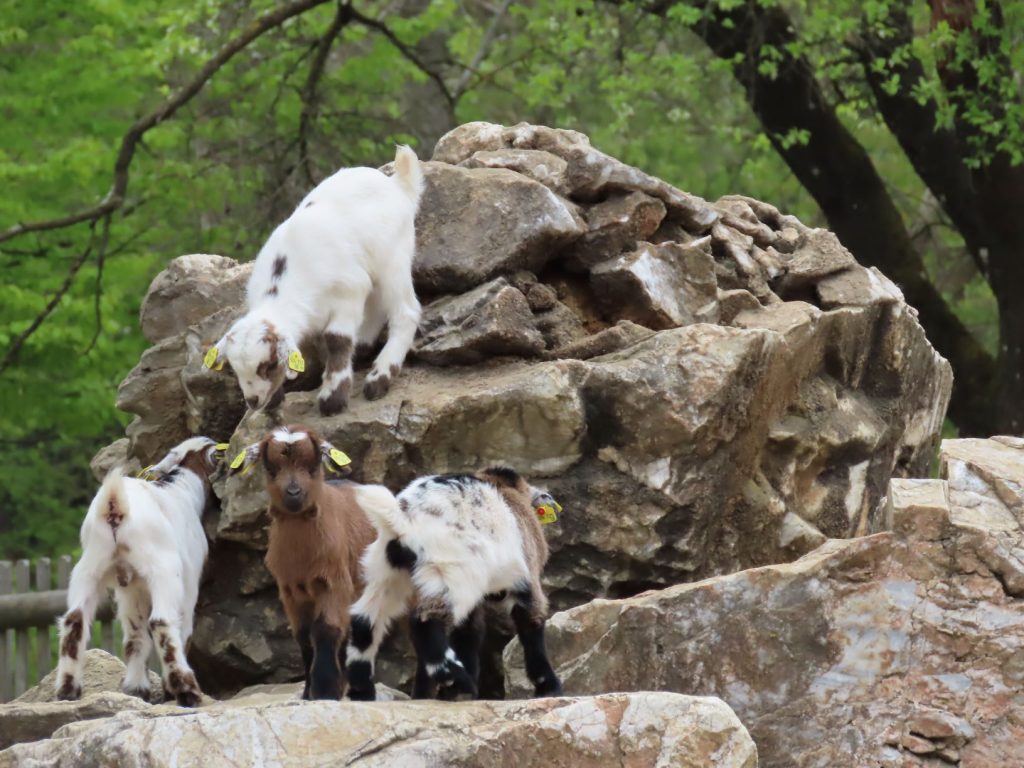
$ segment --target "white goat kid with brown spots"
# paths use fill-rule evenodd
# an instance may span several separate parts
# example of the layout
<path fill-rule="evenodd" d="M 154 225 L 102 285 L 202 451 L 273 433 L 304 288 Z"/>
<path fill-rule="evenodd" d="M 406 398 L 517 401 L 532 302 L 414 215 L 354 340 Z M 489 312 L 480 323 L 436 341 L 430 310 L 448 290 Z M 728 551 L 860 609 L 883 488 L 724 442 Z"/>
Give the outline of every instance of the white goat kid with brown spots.
<path fill-rule="evenodd" d="M 346 408 L 352 380 L 352 354 L 357 344 L 373 345 L 386 325 L 389 337 L 365 379 L 364 394 L 369 400 L 384 396 L 400 369 L 415 336 L 421 312 L 414 290 L 411 271 L 415 248 L 415 217 L 424 181 L 418 158 L 410 148 L 402 145 L 396 152 L 393 177 L 365 167 L 340 170 L 311 191 L 287 220 L 277 227 L 259 253 L 247 289 L 247 311 L 207 354 L 206 365 L 219 369 L 224 360 L 231 365 L 250 408 L 274 407 L 282 401 L 284 380 L 294 379 L 305 366 L 298 348 L 306 342 L 320 345 L 325 367 L 318 399 L 320 413 L 333 416 Z"/>
<path fill-rule="evenodd" d="M 84 655 L 97 607 L 111 586 L 114 590 L 118 615 L 123 627 L 126 670 L 123 691 L 149 701 L 150 694 L 146 663 L 155 640 L 162 661 L 164 689 L 183 706 L 197 706 L 202 694 L 184 653 L 191 634 L 201 572 L 209 548 L 200 518 L 211 496 L 210 477 L 219 464 L 220 454 L 212 439 L 194 436 L 171 450 L 151 471 L 160 477 L 153 482 L 124 476 L 119 467 L 108 474 L 92 502 L 81 528 L 82 557 L 73 569 L 68 592 L 68 612 L 58 621 L 61 640 L 56 686 L 59 699 L 80 698 Z"/>

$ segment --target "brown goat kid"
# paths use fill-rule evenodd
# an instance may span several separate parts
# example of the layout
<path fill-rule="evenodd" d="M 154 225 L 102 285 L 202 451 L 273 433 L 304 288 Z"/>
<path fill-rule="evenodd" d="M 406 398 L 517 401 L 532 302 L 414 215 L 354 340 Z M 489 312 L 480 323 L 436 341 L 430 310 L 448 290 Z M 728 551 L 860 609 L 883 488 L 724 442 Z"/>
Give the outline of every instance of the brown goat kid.
<path fill-rule="evenodd" d="M 244 451 L 244 459 L 232 461 L 232 470 L 236 472 L 259 459 L 267 474 L 271 526 L 265 563 L 277 582 L 280 599 L 303 658 L 305 684 L 303 699 L 340 699 L 345 691 L 346 652 L 350 607 L 364 589 L 359 562 L 363 552 L 377 534 L 356 500 L 354 483 L 335 484 L 326 482 L 323 466 L 340 454 L 334 447 L 309 430 L 296 426 L 277 429 Z"/>

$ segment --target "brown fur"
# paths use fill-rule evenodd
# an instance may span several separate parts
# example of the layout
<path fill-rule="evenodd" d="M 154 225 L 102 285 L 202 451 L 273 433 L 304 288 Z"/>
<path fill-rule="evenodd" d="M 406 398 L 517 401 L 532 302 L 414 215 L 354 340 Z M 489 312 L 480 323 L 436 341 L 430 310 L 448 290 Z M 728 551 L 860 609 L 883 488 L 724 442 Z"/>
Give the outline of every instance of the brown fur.
<path fill-rule="evenodd" d="M 477 472 L 477 477 L 495 486 L 513 511 L 522 535 L 524 552 L 530 571 L 533 601 L 533 616 L 535 620 L 546 618 L 548 609 L 547 598 L 540 586 L 542 571 L 549 558 L 549 548 L 533 504 L 532 491 L 525 479 L 508 470 L 489 468 Z"/>
<path fill-rule="evenodd" d="M 325 483 L 320 440 L 314 433 L 301 427 L 289 427 L 292 432 L 305 431 L 310 437 L 294 443 L 279 443 L 270 434 L 263 440 L 260 451 L 267 472 L 271 522 L 266 564 L 278 585 L 279 596 L 296 639 L 301 627 L 309 627 L 318 619 L 337 629 L 341 638 L 348 634 L 349 610 L 364 588 L 359 562 L 363 552 L 377 534 L 357 502 L 351 486 L 333 486 Z M 302 502 L 295 509 L 286 503 L 286 491 L 289 486 L 301 488 Z"/>
<path fill-rule="evenodd" d="M 78 657 L 78 650 L 83 634 L 83 616 L 81 610 L 76 609 L 67 615 L 64 620 L 65 627 L 67 627 L 68 631 L 64 638 L 61 653 L 69 658 L 76 661 Z"/>

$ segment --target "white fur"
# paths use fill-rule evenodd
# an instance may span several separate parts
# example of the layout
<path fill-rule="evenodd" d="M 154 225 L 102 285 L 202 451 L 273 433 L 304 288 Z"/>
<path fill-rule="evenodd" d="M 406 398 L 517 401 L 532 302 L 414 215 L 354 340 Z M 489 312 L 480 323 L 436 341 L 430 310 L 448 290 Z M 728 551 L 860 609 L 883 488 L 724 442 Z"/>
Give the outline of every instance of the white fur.
<path fill-rule="evenodd" d="M 435 475 L 416 480 L 396 497 L 381 485 L 364 485 L 355 490 L 357 500 L 379 533 L 362 558 L 366 587 L 360 599 L 352 606 L 351 614 L 367 616 L 372 628 L 372 644 L 363 652 L 350 642 L 347 652 L 348 661 L 369 661 L 371 666 L 392 621 L 409 610 L 411 601 L 443 600 L 448 606 L 453 624 L 460 624 L 487 595 L 531 582 L 520 529 L 513 512 L 499 491 L 488 483 L 473 482 L 459 488 L 436 483 Z M 392 567 L 385 554 L 388 542 L 397 538 L 417 555 L 415 573 Z M 404 500 L 407 512 L 399 506 Z M 429 675 L 437 670 L 428 668 Z"/>
<path fill-rule="evenodd" d="M 247 293 L 248 311 L 217 344 L 230 363 L 246 398 L 258 408 L 265 406 L 284 379 L 269 380 L 256 375 L 259 364 L 275 357 L 291 379 L 296 374 L 287 369 L 288 354 L 305 342 L 329 332 L 352 339 L 355 343 L 372 344 L 387 324 L 389 337 L 367 377 L 367 382 L 390 376 L 391 368 L 401 368 L 413 340 L 420 317 L 420 306 L 414 292 L 411 271 L 415 248 L 414 220 L 424 181 L 415 152 L 404 146 L 397 149 L 394 176 L 389 177 L 374 169 L 361 167 L 339 170 L 309 193 L 286 221 L 276 228 L 256 258 Z M 351 366 L 324 379 L 319 399 L 327 399 L 343 380 L 352 376 Z M 275 350 L 265 340 L 268 325 L 274 329 L 281 342 Z M 275 280 L 274 263 L 282 254 L 285 258 L 285 271 Z"/>
<path fill-rule="evenodd" d="M 84 626 L 74 659 L 64 652 L 64 636 L 69 632 L 63 616 L 60 621 L 61 651 L 56 684 L 59 691 L 68 674 L 79 687 L 91 623 L 99 603 L 109 587 L 113 588 L 126 644 L 131 641 L 137 650 L 128 658 L 123 688 L 134 693 L 149 691 L 146 663 L 154 639 L 174 646 L 174 659 L 164 663 L 164 682 L 173 669 L 190 673 L 184 650 L 191 635 L 201 572 L 209 547 L 200 519 L 207 499 L 204 481 L 193 472 L 178 466 L 189 452 L 203 449 L 213 452 L 213 441 L 206 438 L 190 438 L 171 451 L 154 469 L 165 474 L 176 473 L 161 484 L 124 476 L 119 467 L 109 473 L 92 502 L 81 528 L 82 557 L 73 569 L 68 592 L 68 614 L 80 609 Z M 115 529 L 107 519 L 111 505 L 123 515 Z M 150 621 L 157 620 L 156 638 L 150 637 Z"/>

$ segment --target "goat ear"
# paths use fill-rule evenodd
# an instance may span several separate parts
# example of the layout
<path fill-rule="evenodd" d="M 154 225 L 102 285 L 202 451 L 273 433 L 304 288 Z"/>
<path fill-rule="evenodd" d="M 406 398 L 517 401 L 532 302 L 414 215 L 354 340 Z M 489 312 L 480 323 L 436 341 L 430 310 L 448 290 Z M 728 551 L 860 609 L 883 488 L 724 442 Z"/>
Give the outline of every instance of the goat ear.
<path fill-rule="evenodd" d="M 293 381 L 301 373 L 305 371 L 305 361 L 301 353 L 298 349 L 294 349 L 287 352 L 286 365 L 286 378 Z"/>
<path fill-rule="evenodd" d="M 222 371 L 227 361 L 226 355 L 223 350 L 226 342 L 226 333 L 219 341 L 208 349 L 203 358 L 203 367 L 215 371 Z"/>
<path fill-rule="evenodd" d="M 249 471 L 254 463 L 260 456 L 263 444 L 262 441 L 251 444 L 245 448 L 232 459 L 229 465 L 229 473 L 233 475 L 240 473 L 245 473 Z"/>
<path fill-rule="evenodd" d="M 320 449 L 322 457 L 322 461 L 329 470 L 336 472 L 344 468 L 348 468 L 350 472 L 351 459 L 345 453 L 333 446 L 330 442 L 323 440 L 320 445 Z"/>

